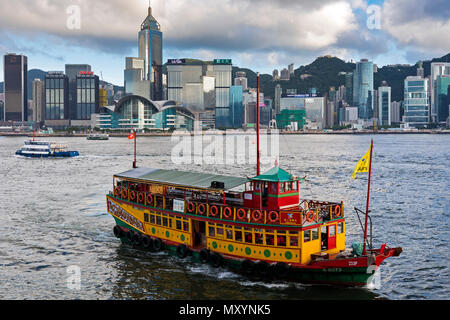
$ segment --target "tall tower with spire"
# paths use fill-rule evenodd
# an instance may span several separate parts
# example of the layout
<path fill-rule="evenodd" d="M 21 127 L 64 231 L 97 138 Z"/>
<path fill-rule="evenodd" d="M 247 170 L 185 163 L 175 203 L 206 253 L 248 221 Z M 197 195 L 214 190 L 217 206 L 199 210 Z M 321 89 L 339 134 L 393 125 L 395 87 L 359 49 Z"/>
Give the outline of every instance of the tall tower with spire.
<path fill-rule="evenodd" d="M 144 80 L 150 81 L 150 99 L 156 101 L 163 99 L 162 70 L 163 64 L 163 34 L 161 31 L 161 27 L 157 20 L 153 16 L 150 0 L 149 2 L 148 15 L 141 25 L 141 29 L 138 35 L 139 49 L 139 58 L 144 60 Z"/>

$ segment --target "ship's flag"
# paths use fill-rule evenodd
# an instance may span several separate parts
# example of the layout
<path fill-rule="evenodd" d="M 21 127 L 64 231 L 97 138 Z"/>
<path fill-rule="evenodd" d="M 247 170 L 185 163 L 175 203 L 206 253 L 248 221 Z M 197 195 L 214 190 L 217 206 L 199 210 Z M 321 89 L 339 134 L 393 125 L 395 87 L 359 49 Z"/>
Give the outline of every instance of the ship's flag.
<path fill-rule="evenodd" d="M 352 178 L 355 179 L 356 179 L 357 172 L 358 173 L 364 173 L 369 172 L 369 165 L 370 157 L 372 146 L 371 146 L 368 151 L 361 159 L 358 163 L 353 173 Z"/>
<path fill-rule="evenodd" d="M 130 135 L 129 135 L 128 139 L 131 140 L 135 139 L 136 135 L 136 131 L 135 131 Z"/>

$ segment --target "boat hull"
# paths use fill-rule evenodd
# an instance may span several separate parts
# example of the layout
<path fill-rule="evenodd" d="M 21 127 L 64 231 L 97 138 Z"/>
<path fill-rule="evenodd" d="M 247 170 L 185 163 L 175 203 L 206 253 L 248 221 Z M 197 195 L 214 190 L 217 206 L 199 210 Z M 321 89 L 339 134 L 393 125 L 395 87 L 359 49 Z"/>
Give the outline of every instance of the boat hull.
<path fill-rule="evenodd" d="M 210 264 L 214 267 L 224 267 L 229 269 L 234 272 L 244 275 L 251 279 L 255 279 L 265 281 L 281 280 L 285 281 L 309 284 L 322 284 L 342 286 L 355 286 L 359 287 L 369 285 L 372 281 L 379 266 L 384 259 L 378 259 L 374 256 L 338 260 L 339 264 L 328 261 L 328 263 L 317 262 L 310 265 L 290 265 L 281 275 L 275 268 L 276 263 L 268 264 L 266 270 L 260 269 L 256 267 L 250 270 L 244 266 L 246 259 L 238 258 L 232 256 L 210 252 L 210 254 L 218 256 L 220 262 L 202 259 L 200 251 L 191 249 L 185 258 L 197 263 L 206 263 Z M 126 231 L 132 231 L 140 234 L 141 232 L 121 220 L 114 217 L 116 224 L 123 230 L 123 234 L 119 237 L 122 243 L 126 245 L 130 245 L 138 249 L 146 250 L 143 245 L 137 245 L 131 241 L 126 237 Z M 168 254 L 177 256 L 181 258 L 178 254 L 178 249 L 180 244 L 169 241 L 161 240 L 162 244 L 161 250 L 166 251 Z M 350 260 L 352 265 L 357 265 L 354 261 L 359 261 L 360 267 L 348 267 Z M 254 267 L 259 261 L 253 261 Z M 147 249 L 151 251 L 156 251 L 153 249 Z"/>
<path fill-rule="evenodd" d="M 34 154 L 24 153 L 20 150 L 16 152 L 16 155 L 29 158 L 68 158 L 75 157 L 79 156 L 79 153 L 76 151 L 60 152 L 56 152 L 52 154 Z"/>

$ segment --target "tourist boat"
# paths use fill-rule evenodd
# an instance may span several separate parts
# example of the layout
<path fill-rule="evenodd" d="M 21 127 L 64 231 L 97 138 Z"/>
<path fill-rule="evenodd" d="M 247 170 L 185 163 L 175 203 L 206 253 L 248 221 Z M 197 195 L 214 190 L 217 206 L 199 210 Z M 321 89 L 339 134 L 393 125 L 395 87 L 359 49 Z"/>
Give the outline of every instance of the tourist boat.
<path fill-rule="evenodd" d="M 43 141 L 38 141 L 33 138 L 33 140 L 29 140 L 24 142 L 24 146 L 16 152 L 16 155 L 32 158 L 61 158 L 76 157 L 80 154 L 76 151 L 69 151 L 67 145 L 65 144 Z"/>
<path fill-rule="evenodd" d="M 137 167 L 135 161 L 134 169 L 113 176 L 113 189 L 107 196 L 107 211 L 115 220 L 114 235 L 123 242 L 145 250 L 156 251 L 164 250 L 183 259 L 189 258 L 200 263 L 209 264 L 213 267 L 226 267 L 233 271 L 264 280 L 280 279 L 305 283 L 318 283 L 357 286 L 364 286 L 371 282 L 377 269 L 386 258 L 400 255 L 402 248 L 390 248 L 384 243 L 378 250 L 372 247 L 372 237 L 363 239 L 369 248 L 361 250 L 361 244 L 346 249 L 346 216 L 343 203 L 300 199 L 301 179 L 277 166 L 264 173 L 260 174 L 258 161 L 257 175 L 249 178 L 204 173 Z M 358 216 L 362 211 L 355 209 Z"/>
<path fill-rule="evenodd" d="M 109 140 L 109 135 L 107 134 L 90 134 L 87 136 L 87 140 Z"/>

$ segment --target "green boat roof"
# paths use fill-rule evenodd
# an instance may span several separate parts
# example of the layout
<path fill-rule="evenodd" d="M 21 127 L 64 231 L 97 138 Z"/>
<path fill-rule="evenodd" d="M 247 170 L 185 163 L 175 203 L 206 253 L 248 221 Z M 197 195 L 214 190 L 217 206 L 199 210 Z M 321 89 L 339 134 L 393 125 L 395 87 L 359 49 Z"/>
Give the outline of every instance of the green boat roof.
<path fill-rule="evenodd" d="M 118 178 L 131 179 L 139 180 L 143 182 L 152 182 L 176 186 L 200 189 L 221 190 L 229 190 L 244 184 L 249 180 L 246 178 L 220 175 L 216 174 L 210 174 L 195 172 L 186 172 L 174 170 L 170 170 L 146 168 L 137 168 L 114 176 Z M 212 182 L 216 182 L 224 182 L 225 188 L 215 188 L 211 187 Z"/>
<path fill-rule="evenodd" d="M 278 167 L 275 167 L 259 176 L 250 179 L 250 180 L 255 181 L 259 181 L 278 182 L 284 182 L 295 181 L 294 176 L 293 176 L 289 173 L 286 171 Z"/>

